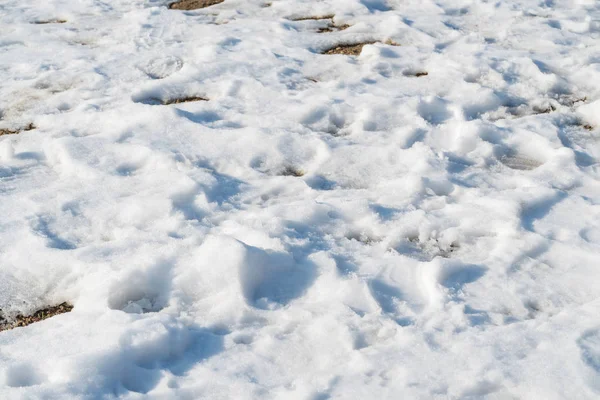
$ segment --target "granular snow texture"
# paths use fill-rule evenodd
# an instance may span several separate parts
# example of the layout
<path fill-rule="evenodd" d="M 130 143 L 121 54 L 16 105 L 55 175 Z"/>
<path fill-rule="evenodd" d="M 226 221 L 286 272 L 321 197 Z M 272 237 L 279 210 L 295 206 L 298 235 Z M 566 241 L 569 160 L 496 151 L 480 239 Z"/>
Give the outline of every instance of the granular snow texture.
<path fill-rule="evenodd" d="M 599 399 L 600 393 L 600 2 L 593 0 L 228 0 L 204 8 L 181 10 L 166 0 L 48 0 L 43 2 L 4 0 L 0 3 L 0 144 L 0 309 L 8 316 L 26 315 L 68 301 L 73 311 L 0 333 L 0 399 L 7 399 L 560 399 Z M 368 42 L 353 54 L 324 55 L 328 50 Z"/>

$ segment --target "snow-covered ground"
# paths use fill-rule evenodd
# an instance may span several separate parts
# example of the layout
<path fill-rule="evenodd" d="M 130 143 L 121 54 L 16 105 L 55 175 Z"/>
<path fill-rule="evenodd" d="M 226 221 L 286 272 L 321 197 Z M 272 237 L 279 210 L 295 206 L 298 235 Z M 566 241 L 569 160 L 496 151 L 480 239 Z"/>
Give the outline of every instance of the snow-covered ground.
<path fill-rule="evenodd" d="M 0 137 L 0 308 L 9 317 L 68 301 L 74 311 L 22 328 L 0 332 L 0 399 L 435 399 L 598 399 L 600 392 L 600 4 L 597 0 L 233 0 L 196 11 L 169 10 L 165 0 L 0 0 L 0 132 L 24 131 Z M 358 57 L 320 54 L 336 45 L 369 42 Z M 163 105 L 188 96 L 209 100 Z M 296 19 L 331 15 L 333 19 Z"/>

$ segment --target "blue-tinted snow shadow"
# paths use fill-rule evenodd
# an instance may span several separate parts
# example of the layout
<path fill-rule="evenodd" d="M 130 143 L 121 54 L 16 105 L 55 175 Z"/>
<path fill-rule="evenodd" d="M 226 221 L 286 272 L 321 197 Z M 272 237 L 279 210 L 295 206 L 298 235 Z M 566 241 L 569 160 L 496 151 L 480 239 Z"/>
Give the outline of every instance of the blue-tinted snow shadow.
<path fill-rule="evenodd" d="M 192 122 L 206 126 L 213 129 L 238 129 L 244 126 L 236 122 L 227 120 L 218 113 L 214 111 L 208 110 L 204 110 L 196 112 L 191 112 L 176 108 L 175 110 L 176 114 L 182 117 L 187 119 Z"/>
<path fill-rule="evenodd" d="M 70 386 L 72 395 L 90 398 L 102 398 L 107 394 L 118 397 L 124 396 L 131 392 L 147 394 L 156 388 L 165 375 L 165 370 L 177 377 L 184 376 L 192 369 L 206 360 L 222 352 L 224 348 L 224 338 L 221 333 L 195 325 L 186 326 L 172 319 L 160 324 L 160 329 L 156 330 L 154 335 L 140 335 L 141 331 L 134 329 L 123 334 L 114 350 L 110 353 L 90 358 L 87 363 L 91 368 L 84 370 L 85 375 L 79 383 Z M 176 379 L 171 378 L 170 386 L 176 386 Z M 153 324 L 148 326 L 147 332 L 158 325 Z"/>
<path fill-rule="evenodd" d="M 373 13 L 377 11 L 381 12 L 390 11 L 391 7 L 389 6 L 385 0 L 363 0 L 359 1 L 369 10 L 369 12 Z"/>
<path fill-rule="evenodd" d="M 33 232 L 46 239 L 48 247 L 61 250 L 72 250 L 78 247 L 75 244 L 66 239 L 62 238 L 52 227 L 54 220 L 50 215 L 37 215 L 32 221 L 30 225 Z"/>
<path fill-rule="evenodd" d="M 552 209 L 555 206 L 568 197 L 567 193 L 563 191 L 558 191 L 552 195 L 534 202 L 524 207 L 521 213 L 522 226 L 528 231 L 535 232 L 534 226 L 535 222 L 544 218 Z"/>

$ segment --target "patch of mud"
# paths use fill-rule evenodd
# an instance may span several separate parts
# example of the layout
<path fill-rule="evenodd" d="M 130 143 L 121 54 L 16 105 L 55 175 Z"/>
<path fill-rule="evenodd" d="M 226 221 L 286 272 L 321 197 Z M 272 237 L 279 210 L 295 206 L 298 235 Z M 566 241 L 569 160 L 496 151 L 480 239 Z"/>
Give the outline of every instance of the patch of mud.
<path fill-rule="evenodd" d="M 30 131 L 36 129 L 36 126 L 32 123 L 31 123 L 26 126 L 21 128 L 16 129 L 0 128 L 0 136 L 6 135 L 17 134 L 18 134 L 25 131 Z"/>
<path fill-rule="evenodd" d="M 194 10 L 209 7 L 223 2 L 225 0 L 183 0 L 169 4 L 168 8 L 178 10 Z"/>
<path fill-rule="evenodd" d="M 361 53 L 364 46 L 375 43 L 376 42 L 361 42 L 363 43 L 345 44 L 336 46 L 328 49 L 322 52 L 322 54 L 331 55 L 342 55 L 357 56 Z"/>
<path fill-rule="evenodd" d="M 36 311 L 32 314 L 27 316 L 19 315 L 13 318 L 4 317 L 0 309 L 0 332 L 3 331 L 21 327 L 27 326 L 33 323 L 45 320 L 54 316 L 72 311 L 73 307 L 70 303 L 65 302 L 58 305 L 49 307 Z"/>

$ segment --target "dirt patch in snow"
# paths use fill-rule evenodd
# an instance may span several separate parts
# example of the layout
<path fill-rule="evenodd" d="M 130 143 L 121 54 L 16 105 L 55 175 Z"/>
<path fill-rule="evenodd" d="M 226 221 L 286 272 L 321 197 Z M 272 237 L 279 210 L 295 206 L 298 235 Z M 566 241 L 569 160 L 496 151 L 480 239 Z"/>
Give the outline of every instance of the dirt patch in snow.
<path fill-rule="evenodd" d="M 318 33 L 326 33 L 330 32 L 341 31 L 349 28 L 352 25 L 344 24 L 338 25 L 333 22 L 334 14 L 328 15 L 315 16 L 299 17 L 288 18 L 292 21 L 298 22 L 301 21 L 317 21 L 330 20 L 326 26 L 320 27 L 317 30 Z"/>
<path fill-rule="evenodd" d="M 0 309 L 0 332 L 3 331 L 25 326 L 53 317 L 53 316 L 69 312 L 73 309 L 72 305 L 66 302 L 65 302 L 58 305 L 45 308 L 37 311 L 30 315 L 25 316 L 19 315 L 13 318 L 5 318 Z"/>
<path fill-rule="evenodd" d="M 430 74 L 426 71 L 416 70 L 408 70 L 403 72 L 403 75 L 409 77 L 422 77 L 427 76 Z"/>
<path fill-rule="evenodd" d="M 138 99 L 134 99 L 135 102 L 150 105 L 166 105 L 186 103 L 191 102 L 204 101 L 208 101 L 209 99 L 204 97 L 198 96 L 187 96 L 189 97 L 168 98 L 164 99 L 155 97 L 144 98 Z"/>
<path fill-rule="evenodd" d="M 283 170 L 280 175 L 286 176 L 301 177 L 306 173 L 302 170 L 293 166 L 286 166 Z"/>
<path fill-rule="evenodd" d="M 337 45 L 324 51 L 322 54 L 331 55 L 337 54 L 344 55 L 357 56 L 361 53 L 364 46 L 366 45 L 376 43 L 374 42 L 361 42 L 363 43 L 345 44 L 341 45 Z"/>
<path fill-rule="evenodd" d="M 16 129 L 0 128 L 0 136 L 6 135 L 17 134 L 18 134 L 24 131 L 29 131 L 37 128 L 36 127 L 33 123 L 31 123 L 26 126 L 22 128 Z"/>
<path fill-rule="evenodd" d="M 177 104 L 190 102 L 203 101 L 208 101 L 208 99 L 203 97 L 197 96 L 191 96 L 189 97 L 177 98 L 171 99 L 167 99 L 162 101 L 162 104 L 166 105 L 173 104 Z"/>
<path fill-rule="evenodd" d="M 204 8 L 221 3 L 225 0 L 182 0 L 180 1 L 169 4 L 168 9 L 184 10 L 194 10 Z"/>
<path fill-rule="evenodd" d="M 351 26 L 347 24 L 339 25 L 333 24 L 329 24 L 328 26 L 320 28 L 316 31 L 319 33 L 327 33 L 337 31 L 341 31 L 349 28 Z"/>
<path fill-rule="evenodd" d="M 335 15 L 331 14 L 332 15 L 327 14 L 329 15 L 316 16 L 298 17 L 293 18 L 289 18 L 290 20 L 295 21 L 301 21 L 314 20 L 318 20 L 333 19 Z"/>
<path fill-rule="evenodd" d="M 66 20 L 62 19 L 52 19 L 48 20 L 38 20 L 33 22 L 33 24 L 62 24 L 67 22 Z"/>

